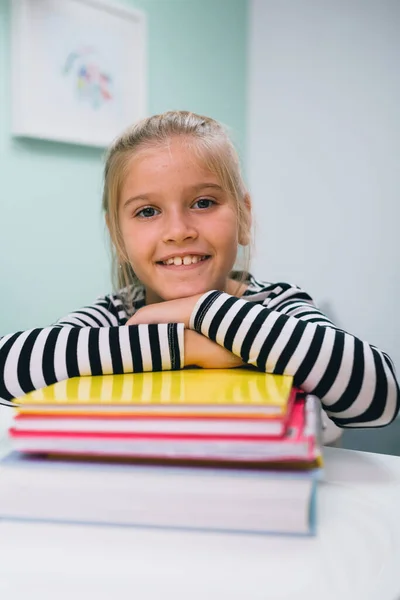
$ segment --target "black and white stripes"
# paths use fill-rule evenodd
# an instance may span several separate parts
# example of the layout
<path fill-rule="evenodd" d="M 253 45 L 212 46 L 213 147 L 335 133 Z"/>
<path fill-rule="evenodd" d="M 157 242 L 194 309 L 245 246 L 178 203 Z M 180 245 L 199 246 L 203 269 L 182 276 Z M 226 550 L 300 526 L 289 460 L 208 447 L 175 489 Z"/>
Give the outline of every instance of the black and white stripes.
<path fill-rule="evenodd" d="M 264 289 L 249 297 L 250 287 L 243 299 L 234 298 L 224 293 L 212 291 L 200 298 L 191 317 L 190 327 L 230 350 L 244 361 L 270 373 L 294 375 L 295 384 L 304 390 L 319 397 L 326 412 L 335 423 L 341 427 L 386 425 L 394 419 L 399 409 L 399 390 L 391 360 L 376 348 L 337 328 L 314 306 L 310 297 L 297 287 L 286 284 L 265 285 Z M 257 296 L 257 303 L 245 301 L 253 300 Z"/>
<path fill-rule="evenodd" d="M 299 288 L 285 283 L 269 284 L 257 281 L 249 275 L 248 288 L 241 299 L 216 291 L 208 292 L 201 297 L 192 314 L 189 326 L 223 346 L 247 362 L 266 372 L 293 375 L 297 385 L 319 397 L 327 413 L 337 425 L 345 427 L 381 426 L 391 422 L 399 410 L 399 390 L 391 361 L 383 352 L 334 326 L 315 306 L 310 296 Z M 144 304 L 144 290 L 139 286 L 97 300 L 95 304 L 68 315 L 51 327 L 11 334 L 0 338 L 0 397 L 6 401 L 32 390 L 73 376 L 179 369 L 184 365 L 184 324 L 140 325 L 125 326 L 129 316 Z M 131 309 L 125 310 L 128 295 Z"/>
<path fill-rule="evenodd" d="M 0 398 L 7 400 L 64 379 L 77 376 L 127 373 L 134 372 L 179 369 L 183 366 L 183 324 L 172 324 L 100 327 L 72 325 L 73 321 L 81 318 L 70 315 L 65 326 L 56 325 L 48 328 L 31 330 L 6 336 L 0 339 Z"/>

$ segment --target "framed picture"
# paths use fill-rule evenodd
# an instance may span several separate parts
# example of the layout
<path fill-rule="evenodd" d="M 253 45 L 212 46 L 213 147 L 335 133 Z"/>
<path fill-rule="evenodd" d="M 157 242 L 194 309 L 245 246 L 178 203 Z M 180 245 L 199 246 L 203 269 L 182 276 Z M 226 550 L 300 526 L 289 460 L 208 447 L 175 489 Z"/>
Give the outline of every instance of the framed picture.
<path fill-rule="evenodd" d="M 12 0 L 12 135 L 94 146 L 105 147 L 127 126 L 146 115 L 146 21 L 144 13 L 103 0 Z"/>

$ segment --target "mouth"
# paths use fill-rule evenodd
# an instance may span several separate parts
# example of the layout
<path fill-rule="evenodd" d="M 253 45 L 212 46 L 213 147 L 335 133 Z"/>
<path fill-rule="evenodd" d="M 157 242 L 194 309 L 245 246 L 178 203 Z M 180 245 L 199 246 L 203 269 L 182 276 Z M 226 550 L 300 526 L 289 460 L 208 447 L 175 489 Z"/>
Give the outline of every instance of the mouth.
<path fill-rule="evenodd" d="M 182 256 L 176 255 L 167 259 L 163 261 L 157 261 L 156 265 L 157 264 L 162 266 L 177 267 L 186 267 L 193 266 L 206 261 L 212 257 L 209 255 L 188 255 Z"/>

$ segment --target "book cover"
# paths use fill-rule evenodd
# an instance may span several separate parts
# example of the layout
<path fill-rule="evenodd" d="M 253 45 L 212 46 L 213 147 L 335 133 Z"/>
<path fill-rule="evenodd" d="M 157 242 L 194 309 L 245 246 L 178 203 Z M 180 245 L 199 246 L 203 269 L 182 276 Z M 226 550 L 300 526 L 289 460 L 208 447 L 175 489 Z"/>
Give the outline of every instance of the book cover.
<path fill-rule="evenodd" d="M 79 414 L 86 413 L 114 415 L 129 414 L 133 415 L 148 414 L 159 416 L 171 414 L 178 415 L 240 417 L 252 417 L 261 416 L 265 418 L 282 419 L 287 413 L 291 397 L 293 381 L 292 377 L 267 374 L 251 369 L 186 369 L 178 371 L 172 371 L 72 378 L 29 393 L 17 399 L 18 411 L 21 415 L 36 412 L 44 414 L 62 413 L 67 414 Z"/>

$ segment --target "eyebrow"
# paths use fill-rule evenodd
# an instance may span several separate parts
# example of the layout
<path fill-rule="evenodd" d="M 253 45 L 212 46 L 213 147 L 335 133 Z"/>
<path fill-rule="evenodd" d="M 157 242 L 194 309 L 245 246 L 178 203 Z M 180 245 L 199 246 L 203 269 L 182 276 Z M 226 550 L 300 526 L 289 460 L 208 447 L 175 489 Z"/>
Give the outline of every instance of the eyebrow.
<path fill-rule="evenodd" d="M 208 182 L 196 184 L 187 188 L 188 191 L 194 192 L 198 192 L 202 190 L 209 189 L 214 189 L 223 193 L 223 188 L 219 184 Z M 149 201 L 152 194 L 140 194 L 133 197 L 128 198 L 123 205 L 123 209 L 133 202 L 138 201 Z"/>

